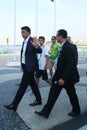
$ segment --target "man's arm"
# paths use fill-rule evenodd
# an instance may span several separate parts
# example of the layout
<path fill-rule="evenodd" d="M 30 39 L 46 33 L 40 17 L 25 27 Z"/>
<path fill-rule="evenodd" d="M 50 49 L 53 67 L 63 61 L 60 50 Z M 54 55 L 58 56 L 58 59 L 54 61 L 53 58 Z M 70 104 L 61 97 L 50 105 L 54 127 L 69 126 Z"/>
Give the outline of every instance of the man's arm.
<path fill-rule="evenodd" d="M 48 55 L 44 56 L 46 57 L 46 63 L 44 68 L 46 71 L 48 66 L 49 60 L 49 56 Z"/>

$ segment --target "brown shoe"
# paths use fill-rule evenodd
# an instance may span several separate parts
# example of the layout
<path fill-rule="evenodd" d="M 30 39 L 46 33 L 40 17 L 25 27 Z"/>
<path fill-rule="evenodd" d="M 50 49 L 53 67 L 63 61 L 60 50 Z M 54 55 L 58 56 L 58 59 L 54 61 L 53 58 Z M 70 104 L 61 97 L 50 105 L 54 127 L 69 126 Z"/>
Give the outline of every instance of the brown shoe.
<path fill-rule="evenodd" d="M 34 102 L 29 104 L 31 106 L 41 105 L 42 103 L 43 102 L 39 102 L 35 100 Z"/>
<path fill-rule="evenodd" d="M 5 108 L 11 110 L 16 111 L 17 107 L 16 107 L 12 104 L 8 105 L 4 105 Z"/>

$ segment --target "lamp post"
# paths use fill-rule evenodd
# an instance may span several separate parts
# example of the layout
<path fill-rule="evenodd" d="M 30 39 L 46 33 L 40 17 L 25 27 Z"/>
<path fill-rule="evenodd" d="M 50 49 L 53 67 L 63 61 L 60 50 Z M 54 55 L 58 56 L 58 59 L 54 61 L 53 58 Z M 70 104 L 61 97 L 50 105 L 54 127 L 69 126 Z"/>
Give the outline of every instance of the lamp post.
<path fill-rule="evenodd" d="M 36 0 L 36 36 L 38 36 L 38 0 Z"/>
<path fill-rule="evenodd" d="M 56 32 L 56 0 L 54 0 L 54 36 Z"/>
<path fill-rule="evenodd" d="M 16 0 L 14 0 L 14 62 L 16 59 Z"/>
<path fill-rule="evenodd" d="M 51 3 L 52 1 L 54 5 L 53 10 L 53 21 L 54 25 L 53 28 L 54 32 L 54 36 L 55 36 L 56 30 L 56 0 L 51 0 Z"/>
<path fill-rule="evenodd" d="M 8 61 L 7 66 L 20 66 L 20 62 L 17 62 L 16 59 L 16 0 L 14 0 L 14 42 L 13 40 L 14 44 L 14 57 L 13 62 L 9 62 Z"/>

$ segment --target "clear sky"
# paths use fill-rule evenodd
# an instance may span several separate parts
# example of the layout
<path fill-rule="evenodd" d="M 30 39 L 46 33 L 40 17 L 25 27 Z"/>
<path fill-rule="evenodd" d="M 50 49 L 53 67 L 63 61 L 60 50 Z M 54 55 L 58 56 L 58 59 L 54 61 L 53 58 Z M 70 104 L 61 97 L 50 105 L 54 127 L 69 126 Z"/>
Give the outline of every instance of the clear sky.
<path fill-rule="evenodd" d="M 15 0 L 16 4 L 16 16 L 14 21 L 14 0 L 0 0 L 0 44 L 5 43 L 6 43 L 6 38 L 9 38 L 9 44 L 14 43 L 14 37 L 16 40 L 16 44 L 21 44 L 23 39 L 22 39 L 20 31 L 21 31 L 20 29 L 21 27 L 26 25 L 30 27 L 32 32 L 31 35 L 33 36 L 37 35 L 37 37 L 41 35 L 45 36 L 46 40 L 46 41 L 50 40 L 52 35 L 54 35 L 54 27 L 55 29 L 55 34 L 56 36 L 56 31 L 60 29 L 66 29 L 68 32 L 68 36 L 69 34 L 72 38 L 72 40 L 75 39 L 81 39 L 86 40 L 87 38 L 87 0 L 55 0 L 52 2 L 49 0 Z M 56 2 L 56 7 L 55 5 L 56 11 L 55 10 L 56 14 L 55 22 L 54 21 L 54 7 L 55 3 L 54 2 Z M 16 31 L 15 36 L 14 34 L 14 26 Z M 14 24 L 14 22 L 16 19 L 16 24 Z M 36 1 L 38 2 L 36 7 Z M 38 10 L 37 13 L 36 12 L 36 8 Z M 37 18 L 36 20 L 36 15 L 37 14 Z M 36 28 L 36 24 L 37 22 L 37 26 Z M 54 22 L 55 23 L 55 27 L 54 24 Z"/>

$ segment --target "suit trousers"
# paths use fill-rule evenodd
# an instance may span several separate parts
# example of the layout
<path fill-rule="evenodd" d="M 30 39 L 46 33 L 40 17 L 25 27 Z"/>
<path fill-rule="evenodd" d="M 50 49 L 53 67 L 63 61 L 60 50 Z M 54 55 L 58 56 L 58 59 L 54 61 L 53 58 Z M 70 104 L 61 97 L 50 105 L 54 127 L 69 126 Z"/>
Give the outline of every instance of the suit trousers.
<path fill-rule="evenodd" d="M 17 107 L 23 96 L 29 84 L 31 87 L 32 91 L 33 91 L 37 101 L 40 102 L 41 102 L 41 97 L 40 92 L 35 80 L 34 76 L 34 72 L 28 72 L 25 68 L 23 71 L 23 74 L 19 89 L 18 90 L 12 104 L 15 104 L 13 105 Z"/>
<path fill-rule="evenodd" d="M 57 84 L 53 84 L 51 88 L 50 89 L 50 90 L 47 102 L 43 109 L 42 110 L 45 114 L 49 115 L 58 97 L 62 89 L 62 88 L 66 88 L 65 89 L 69 97 L 70 102 L 72 106 L 72 111 L 76 112 L 80 112 L 80 108 L 78 99 L 74 85 L 75 84 L 69 84 L 71 83 L 67 84 L 63 86 L 61 86 Z"/>

